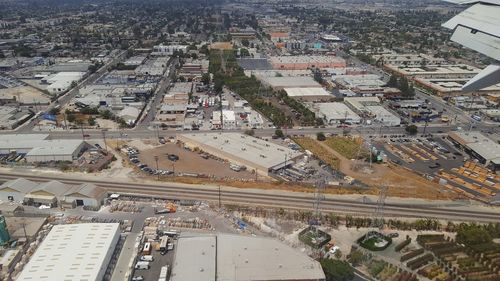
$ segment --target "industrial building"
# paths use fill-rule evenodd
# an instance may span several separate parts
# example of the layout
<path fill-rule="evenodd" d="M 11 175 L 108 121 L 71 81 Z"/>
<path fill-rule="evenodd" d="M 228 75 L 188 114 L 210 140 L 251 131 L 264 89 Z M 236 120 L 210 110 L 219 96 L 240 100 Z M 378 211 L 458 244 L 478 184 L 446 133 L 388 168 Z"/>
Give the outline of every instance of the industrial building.
<path fill-rule="evenodd" d="M 430 65 L 444 64 L 446 61 L 445 59 L 436 57 L 430 55 L 424 54 L 399 54 L 392 52 L 385 54 L 371 55 L 377 61 L 381 61 L 385 65 L 390 65 L 399 67 L 400 66 L 420 66 L 425 64 Z"/>
<path fill-rule="evenodd" d="M 367 74 L 363 75 L 339 75 L 333 76 L 333 82 L 342 88 L 350 90 L 359 94 L 368 95 L 366 94 L 372 95 L 384 93 L 384 87 L 386 83 L 380 79 L 379 75 L 371 74 Z"/>
<path fill-rule="evenodd" d="M 38 134 L 26 134 L 24 135 L 0 135 L 0 155 L 5 155 L 13 153 L 24 155 L 26 159 L 26 161 L 31 163 L 36 162 L 63 161 L 72 161 L 76 159 L 86 150 L 91 146 L 83 140 L 48 140 L 48 135 Z"/>
<path fill-rule="evenodd" d="M 0 187 L 0 200 L 3 202 L 23 202 L 25 195 L 29 192 L 37 187 L 38 183 L 22 178 L 11 180 L 3 183 Z"/>
<path fill-rule="evenodd" d="M 345 104 L 353 110 L 357 114 L 367 120 L 371 120 L 381 124 L 385 126 L 397 126 L 401 124 L 401 119 L 397 116 L 386 109 L 382 106 L 378 97 L 345 97 L 344 100 Z"/>
<path fill-rule="evenodd" d="M 256 280 L 277 281 L 325 281 L 325 275 L 319 263 L 306 255 L 271 238 L 252 237 L 227 234 L 219 234 L 215 236 L 196 236 L 179 238 L 171 276 L 171 281 L 190 281 L 194 280 L 221 281 L 252 281 Z"/>
<path fill-rule="evenodd" d="M 326 123 L 331 125 L 336 124 L 342 123 L 351 124 L 358 124 L 363 120 L 356 113 L 343 103 L 339 102 L 329 102 L 327 103 L 315 103 L 311 104 L 312 111 L 316 113 L 316 116 L 320 116 Z"/>
<path fill-rule="evenodd" d="M 99 281 L 103 280 L 103 278 L 120 236 L 119 223 L 85 223 L 79 224 L 55 225 L 48 234 L 24 268 L 17 279 L 17 281 L 31 281 L 76 280 Z"/>
<path fill-rule="evenodd" d="M 47 76 L 41 80 L 42 83 L 49 84 L 47 87 L 47 91 L 51 94 L 60 94 L 66 91 L 71 88 L 73 82 L 77 82 L 81 80 L 86 74 L 86 72 L 59 72 L 59 73 Z"/>
<path fill-rule="evenodd" d="M 345 60 L 341 58 L 333 56 L 274 56 L 269 59 L 271 64 L 274 69 L 297 70 L 311 69 L 320 68 L 345 68 L 346 64 Z"/>
<path fill-rule="evenodd" d="M 393 73 L 411 78 L 421 87 L 441 96 L 453 96 L 458 94 L 463 95 L 462 86 L 482 70 L 473 66 L 462 64 L 458 64 L 448 65 L 444 64 L 436 65 L 429 65 L 402 66 L 390 65 L 385 65 L 385 68 L 389 71 Z M 500 93 L 500 85 L 494 85 L 487 87 L 477 91 L 482 94 L 493 94 Z"/>
<path fill-rule="evenodd" d="M 299 152 L 270 142 L 246 135 L 237 133 L 198 133 L 196 134 L 187 134 L 177 135 L 177 139 L 185 144 L 185 146 L 193 149 L 198 148 L 205 152 L 226 160 L 235 164 L 246 166 L 248 170 L 254 170 L 258 173 L 266 176 L 275 171 L 288 165 L 292 164 L 304 155 Z"/>
<path fill-rule="evenodd" d="M 16 128 L 31 118 L 34 114 L 30 111 L 26 109 L 9 106 L 0 106 L 0 130 L 11 130 Z"/>
<path fill-rule="evenodd" d="M 281 90 L 287 88 L 322 88 L 321 84 L 320 84 L 311 77 L 310 76 L 290 77 L 283 77 L 257 76 L 260 81 L 265 85 L 271 87 L 275 90 Z"/>
<path fill-rule="evenodd" d="M 458 147 L 462 149 L 476 159 L 481 163 L 489 167 L 493 170 L 497 170 L 500 169 L 500 144 L 499 144 L 477 131 L 470 131 L 466 132 L 460 131 L 455 131 L 448 134 L 448 139 L 454 143 Z"/>
<path fill-rule="evenodd" d="M 288 96 L 294 98 L 298 98 L 310 100 L 323 99 L 333 98 L 334 96 L 323 88 L 313 87 L 315 88 L 284 88 Z"/>
<path fill-rule="evenodd" d="M 36 205 L 40 204 L 53 206 L 64 205 L 74 207 L 79 206 L 100 207 L 103 203 L 107 195 L 106 190 L 89 183 L 80 184 L 75 186 L 62 183 L 58 181 L 52 181 L 41 183 L 34 182 L 23 178 L 13 179 L 0 185 L 0 200 L 8 202 L 24 202 L 30 205 Z"/>

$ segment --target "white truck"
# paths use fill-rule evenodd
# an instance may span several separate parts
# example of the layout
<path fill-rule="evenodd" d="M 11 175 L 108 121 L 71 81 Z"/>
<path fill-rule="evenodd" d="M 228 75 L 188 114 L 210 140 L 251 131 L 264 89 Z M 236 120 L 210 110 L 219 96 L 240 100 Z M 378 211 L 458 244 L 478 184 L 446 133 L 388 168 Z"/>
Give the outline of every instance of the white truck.
<path fill-rule="evenodd" d="M 140 257 L 140 260 L 143 261 L 152 262 L 153 260 L 153 256 L 151 255 L 144 255 Z"/>
<path fill-rule="evenodd" d="M 135 269 L 139 269 L 139 270 L 143 269 L 147 269 L 146 270 L 150 268 L 150 263 L 147 261 L 140 261 L 136 263 L 135 268 Z"/>
<path fill-rule="evenodd" d="M 168 273 L 168 269 L 169 269 L 168 265 L 164 265 L 166 266 L 161 267 L 160 275 L 158 281 L 166 281 L 167 279 Z"/>

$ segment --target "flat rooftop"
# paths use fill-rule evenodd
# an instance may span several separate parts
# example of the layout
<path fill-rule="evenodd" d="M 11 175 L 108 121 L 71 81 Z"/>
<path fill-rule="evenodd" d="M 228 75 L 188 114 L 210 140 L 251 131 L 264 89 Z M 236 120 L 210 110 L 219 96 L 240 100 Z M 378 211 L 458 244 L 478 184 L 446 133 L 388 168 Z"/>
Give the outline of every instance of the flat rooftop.
<path fill-rule="evenodd" d="M 172 281 L 192 281 L 196 280 L 211 281 L 216 281 L 216 236 L 200 236 L 198 237 L 182 237 L 178 239 L 176 252 L 170 279 Z"/>
<path fill-rule="evenodd" d="M 291 160 L 302 155 L 302 153 L 293 150 L 289 148 L 277 144 L 253 137 L 238 133 L 198 133 L 196 134 L 186 134 L 178 135 L 178 139 L 185 140 L 208 147 L 219 152 L 230 155 L 269 169 L 282 164 L 286 159 Z"/>
<path fill-rule="evenodd" d="M 55 225 L 40 245 L 17 279 L 17 281 L 38 281 L 45 280 L 49 281 L 62 280 L 84 280 L 93 281 L 103 277 L 101 271 L 107 269 L 106 259 L 114 249 L 115 238 L 119 232 L 119 223 L 85 223 L 83 224 Z"/>
<path fill-rule="evenodd" d="M 329 92 L 322 88 L 319 88 L 315 87 L 313 88 L 286 88 L 284 89 L 289 97 L 300 97 L 319 96 L 330 96 L 334 97 Z"/>
<path fill-rule="evenodd" d="M 449 132 L 449 136 L 462 145 L 468 147 L 480 156 L 486 160 L 492 161 L 496 163 L 500 163 L 500 145 L 492 140 L 481 133 L 477 131 L 464 132 L 460 131 Z"/>
<path fill-rule="evenodd" d="M 305 254 L 274 239 L 227 234 L 217 234 L 217 236 L 192 236 L 179 238 L 171 277 L 171 281 L 192 281 L 196 280 L 211 281 L 247 281 L 262 280 L 273 281 L 296 280 L 325 280 L 325 275 L 319 263 Z"/>

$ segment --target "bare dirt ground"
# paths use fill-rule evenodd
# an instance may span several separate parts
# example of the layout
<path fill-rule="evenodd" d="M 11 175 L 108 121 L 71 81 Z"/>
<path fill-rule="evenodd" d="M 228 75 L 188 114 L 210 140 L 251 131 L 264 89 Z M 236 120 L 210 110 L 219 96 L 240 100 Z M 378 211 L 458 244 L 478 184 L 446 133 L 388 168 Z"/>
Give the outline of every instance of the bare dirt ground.
<path fill-rule="evenodd" d="M 21 87 L 8 88 L 0 90 L 0 97 L 6 98 L 10 98 L 14 97 L 22 103 L 27 103 L 29 104 L 34 103 L 38 103 L 45 104 L 50 102 L 50 98 L 39 90 L 30 86 L 19 86 Z"/>
<path fill-rule="evenodd" d="M 255 179 L 255 174 L 248 171 L 242 171 L 238 172 L 234 171 L 229 168 L 229 163 L 211 158 L 206 159 L 202 158 L 200 154 L 185 149 L 178 144 L 168 143 L 167 144 L 157 147 L 141 151 L 139 158 L 141 162 L 148 165 L 149 167 L 156 168 L 155 156 L 159 156 L 158 167 L 160 169 L 174 171 L 177 173 L 194 173 L 201 174 L 220 179 L 232 180 L 251 179 Z M 174 162 L 169 160 L 167 157 L 170 153 L 179 156 L 179 160 Z"/>
<path fill-rule="evenodd" d="M 373 164 L 370 173 L 366 173 L 361 170 L 353 170 L 354 161 L 346 158 L 322 142 L 317 141 L 318 144 L 339 159 L 339 170 L 345 174 L 361 181 L 368 185 L 379 187 L 383 185 L 388 185 L 388 196 L 405 197 L 417 197 L 431 199 L 454 199 L 459 197 L 456 194 L 447 192 L 438 184 L 429 181 L 410 171 L 395 165 L 385 164 Z"/>

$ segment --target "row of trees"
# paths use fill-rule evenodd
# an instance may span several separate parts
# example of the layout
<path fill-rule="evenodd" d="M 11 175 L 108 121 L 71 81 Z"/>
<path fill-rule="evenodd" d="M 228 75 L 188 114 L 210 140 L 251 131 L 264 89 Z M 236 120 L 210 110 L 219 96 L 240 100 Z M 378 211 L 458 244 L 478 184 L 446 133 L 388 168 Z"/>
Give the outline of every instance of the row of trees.
<path fill-rule="evenodd" d="M 397 88 L 402 92 L 403 96 L 411 97 L 415 95 L 415 91 L 413 87 L 413 85 L 411 85 L 406 77 L 400 77 L 396 75 L 392 74 L 387 84 L 387 86 L 395 88 Z"/>

